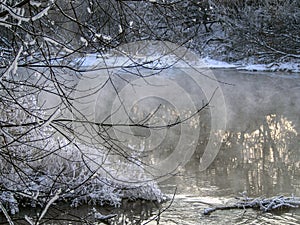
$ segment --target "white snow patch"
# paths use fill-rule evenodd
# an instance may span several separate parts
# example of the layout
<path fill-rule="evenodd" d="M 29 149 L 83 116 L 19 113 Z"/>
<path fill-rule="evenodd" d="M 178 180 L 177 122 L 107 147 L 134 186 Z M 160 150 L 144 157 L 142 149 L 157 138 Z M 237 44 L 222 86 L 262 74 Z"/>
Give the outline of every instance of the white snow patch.
<path fill-rule="evenodd" d="M 84 45 L 87 46 L 88 46 L 88 42 L 84 37 L 80 37 L 80 41 L 83 42 Z"/>
<path fill-rule="evenodd" d="M 38 7 L 40 7 L 41 3 L 36 1 L 30 1 L 30 5 Z"/>
<path fill-rule="evenodd" d="M 92 11 L 90 7 L 87 7 L 87 12 L 90 14 L 92 14 Z"/>
<path fill-rule="evenodd" d="M 225 69 L 234 68 L 240 70 L 254 71 L 263 72 L 275 72 L 282 71 L 298 73 L 300 72 L 300 63 L 294 62 L 284 62 L 280 63 L 264 64 L 245 64 L 243 65 L 235 63 L 229 63 L 222 61 L 215 60 L 208 57 L 201 59 L 204 64 L 203 68 L 204 67 L 211 68 L 216 68 Z"/>
<path fill-rule="evenodd" d="M 139 65 L 147 68 L 158 69 L 168 68 L 169 66 L 173 66 L 178 68 L 183 67 L 192 66 L 200 68 L 223 69 L 232 69 L 252 71 L 271 72 L 283 71 L 286 72 L 293 72 L 300 73 L 300 64 L 296 62 L 275 63 L 271 64 L 243 64 L 229 63 L 222 61 L 217 60 L 207 57 L 192 61 L 187 60 L 178 58 L 174 55 L 163 55 L 155 54 L 146 56 L 142 54 L 136 54 L 130 55 L 125 53 L 119 52 L 113 52 L 105 55 L 101 55 L 96 53 L 88 54 L 84 57 L 78 58 L 74 60 L 74 63 L 82 68 L 87 69 L 97 69 L 114 68 L 130 66 L 135 65 Z"/>
<path fill-rule="evenodd" d="M 121 25 L 117 26 L 119 27 L 119 33 L 122 33 L 123 31 L 123 29 Z"/>
<path fill-rule="evenodd" d="M 227 62 L 215 60 L 208 57 L 205 57 L 203 60 L 204 64 L 209 68 L 234 68 L 238 67 L 236 65 L 227 63 Z"/>
<path fill-rule="evenodd" d="M 215 60 L 208 58 L 199 59 L 198 61 L 193 61 L 183 60 L 179 58 L 174 55 L 152 55 L 148 56 L 136 54 L 136 55 L 119 54 L 117 56 L 113 54 L 101 55 L 95 53 L 93 54 L 89 54 L 84 57 L 79 58 L 74 60 L 75 64 L 79 63 L 81 67 L 86 68 L 90 68 L 97 69 L 109 67 L 120 67 L 129 66 L 134 64 L 143 66 L 149 68 L 157 69 L 161 69 L 166 68 L 170 66 L 181 67 L 194 66 L 200 68 L 235 68 L 238 66 L 220 61 Z"/>
<path fill-rule="evenodd" d="M 300 71 L 300 63 L 286 62 L 284 63 L 265 64 L 255 64 L 247 65 L 239 67 L 237 68 L 239 69 L 251 71 L 258 71 L 271 72 L 284 71 L 291 72 L 295 72 L 299 73 Z"/>

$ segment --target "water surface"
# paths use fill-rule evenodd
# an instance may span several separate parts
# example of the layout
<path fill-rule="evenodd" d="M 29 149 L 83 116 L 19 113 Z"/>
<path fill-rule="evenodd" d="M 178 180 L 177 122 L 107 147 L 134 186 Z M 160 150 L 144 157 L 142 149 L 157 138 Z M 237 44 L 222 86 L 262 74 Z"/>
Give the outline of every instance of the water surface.
<path fill-rule="evenodd" d="M 300 196 L 300 135 L 300 75 L 284 73 L 265 73 L 218 69 L 213 71 L 217 79 L 221 81 L 221 85 L 226 105 L 226 114 L 227 128 L 223 134 L 221 148 L 213 163 L 204 172 L 199 169 L 201 157 L 208 141 L 210 129 L 210 115 L 208 110 L 200 114 L 198 127 L 201 131 L 198 146 L 188 163 L 175 175 L 160 183 L 161 188 L 173 201 L 160 204 L 143 201 L 124 201 L 123 207 L 116 209 L 108 207 L 96 208 L 104 214 L 116 213 L 117 217 L 111 220 L 111 224 L 159 224 L 167 225 L 176 224 L 300 224 L 300 210 L 288 210 L 271 213 L 263 213 L 253 210 L 239 210 L 217 211 L 208 216 L 203 216 L 203 210 L 211 204 L 228 204 L 243 192 L 250 197 L 271 197 L 277 195 Z M 75 209 L 71 209 L 67 206 L 63 208 L 55 206 L 47 216 L 50 220 L 44 224 L 83 224 L 84 220 L 78 223 L 79 218 L 90 218 L 88 214 L 93 206 L 86 206 Z M 50 219 L 54 216 L 57 220 Z M 157 218 L 160 211 L 161 215 Z"/>

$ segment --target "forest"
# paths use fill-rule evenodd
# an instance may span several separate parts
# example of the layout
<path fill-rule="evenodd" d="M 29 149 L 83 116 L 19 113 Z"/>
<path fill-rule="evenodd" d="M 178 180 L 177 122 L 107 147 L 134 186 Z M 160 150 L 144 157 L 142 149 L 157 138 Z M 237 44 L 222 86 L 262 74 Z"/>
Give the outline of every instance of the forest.
<path fill-rule="evenodd" d="M 225 119 L 220 119 L 226 112 L 219 85 L 232 85 L 214 78 L 211 72 L 197 70 L 206 80 L 195 78 L 195 69 L 191 64 L 199 59 L 208 59 L 236 66 L 264 65 L 266 70 L 300 72 L 300 1 L 294 0 L 105 0 L 1 0 L 0 6 L 0 208 L 9 224 L 15 224 L 11 215 L 18 214 L 23 207 L 38 207 L 40 212 L 31 217 L 25 215 L 23 219 L 28 225 L 41 224 L 50 207 L 58 202 L 66 202 L 73 207 L 87 204 L 120 207 L 124 199 L 136 200 L 140 199 L 163 202 L 168 199 L 158 185 L 160 181 L 168 178 L 193 155 L 194 149 L 183 154 L 176 152 L 176 159 L 175 168 L 158 163 L 160 157 L 143 145 L 155 146 L 155 141 L 145 143 L 152 131 L 154 140 L 158 140 L 163 135 L 178 135 L 178 142 L 168 140 L 159 147 L 166 149 L 164 154 L 181 145 L 190 145 L 195 149 L 202 135 L 197 133 L 201 124 L 197 117 L 211 118 L 211 128 L 222 130 L 225 125 Z M 156 94 L 156 98 L 164 98 L 162 103 L 156 99 L 137 105 L 141 98 L 127 86 L 135 86 L 138 91 L 144 90 L 145 82 L 152 87 L 145 98 Z M 174 72 L 177 80 L 165 81 L 155 77 L 161 73 L 168 74 L 177 62 L 185 74 L 189 74 L 185 80 Z M 203 168 L 207 168 L 218 154 L 225 130 L 222 137 L 211 138 L 218 143 L 210 155 L 204 155 L 208 160 Z M 186 89 L 205 95 L 200 103 L 195 103 L 197 97 Z M 188 92 L 190 100 L 178 102 L 176 96 L 184 96 Z M 136 100 L 133 105 L 128 105 L 123 95 Z M 158 86 L 169 84 L 173 87 L 163 89 Z M 162 97 L 162 90 L 172 93 Z M 192 86 L 184 89 L 182 83 Z M 105 221 L 111 217 L 99 216 Z M 139 107 L 144 107 L 142 112 Z"/>

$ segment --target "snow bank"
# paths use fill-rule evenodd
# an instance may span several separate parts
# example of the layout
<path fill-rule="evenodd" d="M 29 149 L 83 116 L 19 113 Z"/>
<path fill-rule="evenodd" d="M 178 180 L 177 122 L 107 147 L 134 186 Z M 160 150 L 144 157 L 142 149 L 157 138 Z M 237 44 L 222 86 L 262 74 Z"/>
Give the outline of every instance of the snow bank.
<path fill-rule="evenodd" d="M 280 72 L 278 71 L 286 72 L 290 72 L 299 73 L 300 71 L 300 63 L 298 62 L 284 62 L 280 63 L 264 64 L 247 64 L 233 63 L 229 63 L 222 61 L 215 60 L 208 57 L 207 57 L 203 59 L 204 65 L 205 65 L 209 68 L 217 68 L 224 69 L 233 68 L 239 70 L 253 71 L 264 72 Z"/>
<path fill-rule="evenodd" d="M 232 68 L 236 68 L 236 65 L 227 63 L 227 62 L 215 60 L 208 57 L 204 57 L 206 58 L 203 58 L 203 61 L 205 65 L 209 68 L 225 68 L 223 69 Z"/>
<path fill-rule="evenodd" d="M 241 66 L 238 66 L 237 69 L 245 70 L 250 71 L 257 71 L 272 72 L 276 72 L 280 71 L 291 72 L 299 73 L 300 71 L 300 63 L 286 62 L 285 63 L 281 63 L 265 64 L 257 64 Z"/>
<path fill-rule="evenodd" d="M 250 71 L 273 72 L 278 72 L 278 71 L 300 73 L 300 64 L 296 62 L 288 62 L 268 64 L 251 64 L 229 63 L 222 61 L 217 60 L 207 57 L 198 59 L 197 61 L 187 61 L 179 59 L 175 56 L 170 55 L 166 56 L 162 55 L 144 56 L 133 56 L 129 58 L 125 56 L 118 56 L 111 54 L 104 55 L 100 55 L 95 53 L 96 54 L 90 54 L 85 57 L 75 59 L 74 64 L 78 65 L 82 68 L 87 69 L 104 69 L 108 67 L 126 67 L 134 65 L 141 65 L 148 68 L 158 69 L 162 69 L 171 66 L 182 67 L 191 66 L 195 66 L 200 68 L 223 69 L 234 69 Z"/>

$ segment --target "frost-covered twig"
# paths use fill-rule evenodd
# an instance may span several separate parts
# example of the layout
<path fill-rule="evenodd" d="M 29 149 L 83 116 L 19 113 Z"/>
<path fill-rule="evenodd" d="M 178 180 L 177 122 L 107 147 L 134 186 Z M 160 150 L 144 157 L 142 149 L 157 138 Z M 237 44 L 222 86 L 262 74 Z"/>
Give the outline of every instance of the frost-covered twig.
<path fill-rule="evenodd" d="M 12 63 L 3 74 L 0 78 L 0 82 L 4 76 L 4 78 L 5 78 L 9 77 L 11 72 L 13 73 L 11 74 L 16 74 L 16 73 L 18 66 L 18 61 L 23 50 L 23 46 L 21 46 L 13 62 Z"/>
<path fill-rule="evenodd" d="M 0 208 L 1 210 L 4 214 L 6 218 L 9 223 L 9 225 L 14 225 L 14 224 L 9 215 L 7 211 L 1 202 L 0 203 Z"/>
<path fill-rule="evenodd" d="M 58 199 L 59 199 L 60 196 L 59 196 L 61 192 L 61 190 L 58 190 L 56 193 L 50 200 L 46 205 L 44 209 L 38 219 L 37 224 L 38 225 L 39 223 L 45 215 L 47 212 L 50 206 Z"/>
<path fill-rule="evenodd" d="M 26 215 L 25 214 L 25 219 L 29 224 L 30 225 L 34 225 L 34 223 L 31 217 L 30 217 Z"/>
<path fill-rule="evenodd" d="M 112 214 L 104 215 L 99 212 L 94 208 L 93 207 L 91 211 L 93 211 L 89 214 L 92 214 L 94 218 L 95 219 L 101 221 L 106 221 L 113 218 L 117 216 L 117 214 Z"/>

